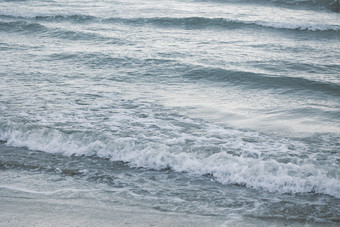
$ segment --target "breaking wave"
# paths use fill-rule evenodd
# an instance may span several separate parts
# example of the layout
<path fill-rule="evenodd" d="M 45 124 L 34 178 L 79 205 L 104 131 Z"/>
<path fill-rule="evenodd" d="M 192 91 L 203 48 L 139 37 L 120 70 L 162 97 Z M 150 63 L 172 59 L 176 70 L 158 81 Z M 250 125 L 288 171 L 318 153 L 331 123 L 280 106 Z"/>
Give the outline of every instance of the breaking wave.
<path fill-rule="evenodd" d="M 329 164 L 319 165 L 314 152 L 307 145 L 300 141 L 295 141 L 290 139 L 276 138 L 250 131 L 242 131 L 194 121 L 189 119 L 179 118 L 180 122 L 172 123 L 147 117 L 136 117 L 127 127 L 132 131 L 139 132 L 131 136 L 120 131 L 116 132 L 76 131 L 68 132 L 40 126 L 12 127 L 3 124 L 0 133 L 0 140 L 6 141 L 7 145 L 22 147 L 26 147 L 30 149 L 66 155 L 85 156 L 96 156 L 114 161 L 122 161 L 133 167 L 139 167 L 157 170 L 170 169 L 177 172 L 184 172 L 190 175 L 210 175 L 223 184 L 236 184 L 251 188 L 267 190 L 271 192 L 288 193 L 317 193 L 329 195 L 340 198 L 340 173 L 334 160 L 329 157 Z M 322 152 L 318 150 L 317 155 L 331 155 Z M 337 146 L 335 143 L 327 146 Z"/>

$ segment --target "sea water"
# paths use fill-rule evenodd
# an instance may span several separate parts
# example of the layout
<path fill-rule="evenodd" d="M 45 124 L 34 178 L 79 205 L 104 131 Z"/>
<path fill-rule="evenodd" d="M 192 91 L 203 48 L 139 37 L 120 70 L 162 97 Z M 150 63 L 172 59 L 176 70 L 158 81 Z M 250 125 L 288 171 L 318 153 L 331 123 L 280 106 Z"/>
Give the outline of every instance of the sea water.
<path fill-rule="evenodd" d="M 340 222 L 340 28 L 339 2 L 330 0 L 294 1 L 178 0 L 76 1 L 18 1 L 0 1 L 0 191 L 1 195 L 50 196 L 60 199 L 79 197 L 116 204 L 149 208 L 168 214 L 192 214 L 226 221 L 252 219 L 260 221 L 267 220 L 283 223 L 318 224 L 336 224 Z"/>

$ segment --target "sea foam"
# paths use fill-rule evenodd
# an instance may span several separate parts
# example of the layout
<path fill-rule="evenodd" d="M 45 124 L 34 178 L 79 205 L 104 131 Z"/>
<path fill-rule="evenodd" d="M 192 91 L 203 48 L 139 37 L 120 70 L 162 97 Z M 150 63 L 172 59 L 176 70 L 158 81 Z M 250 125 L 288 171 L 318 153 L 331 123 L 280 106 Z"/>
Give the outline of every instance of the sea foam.
<path fill-rule="evenodd" d="M 267 190 L 271 192 L 288 193 L 317 193 L 330 195 L 340 198 L 340 185 L 339 172 L 336 168 L 336 163 L 330 163 L 326 165 L 319 165 L 306 145 L 298 141 L 274 138 L 254 132 L 236 130 L 205 124 L 205 134 L 196 134 L 174 130 L 171 137 L 167 135 L 158 135 L 149 140 L 144 135 L 139 138 L 129 137 L 97 136 L 83 132 L 65 133 L 55 129 L 42 128 L 32 129 L 8 130 L 0 132 L 0 139 L 6 141 L 7 145 L 13 146 L 26 147 L 30 149 L 65 155 L 88 156 L 97 156 L 103 158 L 108 158 L 113 161 L 122 161 L 133 167 L 139 167 L 156 170 L 169 169 L 178 172 L 184 172 L 190 175 L 211 175 L 219 182 L 226 184 L 233 184 L 242 185 L 250 188 Z"/>

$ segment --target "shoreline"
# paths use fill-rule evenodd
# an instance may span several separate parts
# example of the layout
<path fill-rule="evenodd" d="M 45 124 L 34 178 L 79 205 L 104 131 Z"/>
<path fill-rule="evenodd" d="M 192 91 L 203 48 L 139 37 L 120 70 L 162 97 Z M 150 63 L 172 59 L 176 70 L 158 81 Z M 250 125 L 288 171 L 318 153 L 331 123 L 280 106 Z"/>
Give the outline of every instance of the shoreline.
<path fill-rule="evenodd" d="M 278 220 L 263 220 L 252 218 L 245 219 L 240 217 L 236 217 L 228 220 L 210 216 L 203 216 L 192 214 L 184 214 L 158 211 L 150 208 L 135 206 L 126 206 L 110 202 L 83 198 L 54 199 L 50 198 L 35 198 L 21 195 L 17 196 L 8 194 L 0 197 L 0 225 L 4 227 L 38 226 L 36 227 L 63 226 L 135 226 L 141 227 L 162 226 L 172 227 L 183 226 L 193 226 L 197 227 L 204 226 L 314 226 L 338 226 L 334 224 L 299 223 L 295 222 Z M 3 195 L 6 189 L 0 188 L 0 194 Z"/>
<path fill-rule="evenodd" d="M 69 157 L 51 155 L 47 153 L 28 151 L 24 148 L 18 148 L 0 146 L 0 152 L 4 163 L 13 164 L 17 163 L 9 157 L 19 158 L 25 155 L 22 168 L 26 166 L 34 167 L 34 171 L 30 169 L 19 169 L 8 166 L 0 170 L 0 227 L 49 226 L 139 226 L 190 226 L 199 227 L 232 226 L 307 226 L 338 226 L 337 223 L 309 223 L 300 221 L 296 219 L 290 221 L 290 217 L 294 217 L 294 213 L 284 218 L 269 217 L 271 218 L 245 216 L 235 207 L 226 208 L 224 213 L 206 215 L 198 213 L 194 210 L 182 213 L 173 209 L 167 210 L 167 204 L 153 203 L 142 196 L 136 201 L 131 197 L 124 197 L 124 193 L 114 193 L 115 190 L 122 190 L 128 193 L 131 189 L 128 185 L 121 188 L 111 186 L 102 182 L 88 181 L 68 175 L 57 174 L 46 171 L 35 171 L 40 165 L 36 164 L 36 154 L 40 157 L 39 161 L 47 165 L 43 169 L 48 170 L 51 161 L 56 159 L 58 163 L 51 169 L 58 167 L 66 169 L 75 162 L 69 162 Z M 85 160 L 75 160 L 79 163 L 84 164 Z M 113 176 L 121 170 L 110 172 Z M 109 168 L 101 162 L 102 168 Z M 133 172 L 126 172 L 127 175 L 135 173 Z"/>
<path fill-rule="evenodd" d="M 187 214 L 180 214 L 158 211 L 150 208 L 118 205 L 113 203 L 98 201 L 89 201 L 85 199 L 38 199 L 19 197 L 2 197 L 0 199 L 0 222 L 1 226 L 42 226 L 46 227 L 51 226 L 142 226 L 197 226 L 224 226 L 224 221 L 209 217 Z"/>

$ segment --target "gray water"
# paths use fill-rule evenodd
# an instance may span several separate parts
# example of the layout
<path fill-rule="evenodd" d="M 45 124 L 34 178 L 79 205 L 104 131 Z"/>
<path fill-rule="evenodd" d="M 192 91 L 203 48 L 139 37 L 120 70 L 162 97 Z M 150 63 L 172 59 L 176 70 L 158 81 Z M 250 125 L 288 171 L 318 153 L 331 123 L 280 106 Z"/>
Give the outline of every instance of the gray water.
<path fill-rule="evenodd" d="M 340 223 L 340 63 L 340 18 L 337 1 L 152 1 L 27 1 L 0 1 L 0 152 L 0 191 L 3 196 L 15 194 L 34 197 L 77 198 L 90 198 L 111 203 L 145 207 L 166 213 L 191 214 L 223 220 L 243 220 L 250 218 L 257 220 L 272 220 L 281 223 L 320 224 Z"/>

